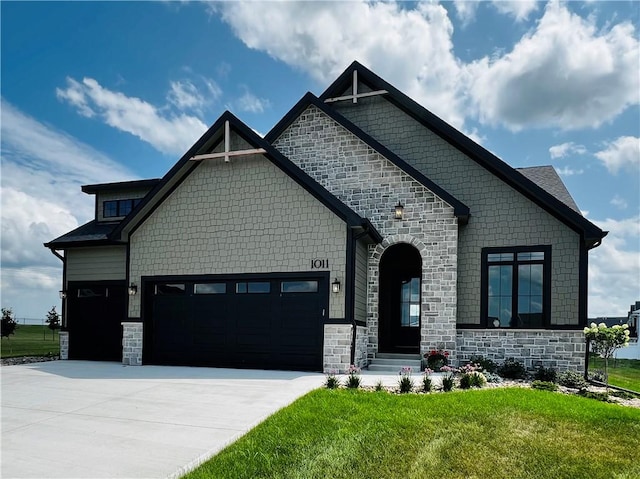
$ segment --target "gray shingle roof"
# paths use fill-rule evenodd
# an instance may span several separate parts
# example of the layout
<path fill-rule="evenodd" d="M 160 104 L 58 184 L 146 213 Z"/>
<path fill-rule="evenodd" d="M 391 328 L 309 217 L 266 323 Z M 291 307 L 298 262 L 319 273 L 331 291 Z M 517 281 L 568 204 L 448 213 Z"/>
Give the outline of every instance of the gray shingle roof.
<path fill-rule="evenodd" d="M 541 166 L 520 168 L 516 168 L 517 171 L 575 211 L 581 213 L 579 208 L 572 197 L 553 166 Z"/>
<path fill-rule="evenodd" d="M 108 222 L 110 223 L 98 222 L 93 220 L 67 233 L 45 244 L 46 247 L 60 247 L 67 246 L 74 243 L 86 242 L 103 241 L 108 240 L 108 236 L 116 227 L 118 223 Z"/>

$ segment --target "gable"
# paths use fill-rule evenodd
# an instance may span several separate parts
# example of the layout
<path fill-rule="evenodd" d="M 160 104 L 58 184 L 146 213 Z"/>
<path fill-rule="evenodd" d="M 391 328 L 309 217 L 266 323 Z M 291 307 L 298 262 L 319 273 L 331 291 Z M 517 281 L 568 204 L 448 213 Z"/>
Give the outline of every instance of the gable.
<path fill-rule="evenodd" d="M 383 90 L 387 93 L 358 99 L 357 103 L 346 101 L 332 102 L 331 107 L 426 175 L 466 203 L 472 205 L 464 194 L 465 178 L 472 178 L 476 172 L 484 170 L 546 211 L 582 236 L 583 240 L 588 247 L 598 246 L 606 233 L 554 196 L 455 129 L 382 79 L 355 61 L 319 98 L 324 101 L 343 95 L 352 89 L 354 71 L 357 71 L 358 91 Z M 466 173 L 460 177 L 456 174 L 451 183 L 446 177 L 452 161 L 460 159 L 462 163 L 456 167 Z M 426 146 L 432 153 L 427 159 L 423 153 Z M 451 148 L 458 151 L 461 155 L 453 153 Z M 476 164 L 481 169 L 473 168 L 472 163 Z"/>

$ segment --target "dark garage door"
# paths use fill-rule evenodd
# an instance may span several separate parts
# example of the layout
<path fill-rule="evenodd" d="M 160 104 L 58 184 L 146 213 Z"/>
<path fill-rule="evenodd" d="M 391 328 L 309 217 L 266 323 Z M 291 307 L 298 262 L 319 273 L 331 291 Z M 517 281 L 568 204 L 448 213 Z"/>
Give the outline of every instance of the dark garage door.
<path fill-rule="evenodd" d="M 110 282 L 82 283 L 70 282 L 67 289 L 67 328 L 69 332 L 69 359 L 116 361 L 122 361 L 122 331 L 121 322 L 126 318 L 126 308 L 127 290 L 125 282 Z"/>
<path fill-rule="evenodd" d="M 318 371 L 322 369 L 322 319 L 328 307 L 328 277 L 274 277 L 192 280 L 175 279 L 162 281 L 145 282 L 146 313 L 145 332 L 145 363 L 166 364 L 267 369 L 282 369 Z"/>

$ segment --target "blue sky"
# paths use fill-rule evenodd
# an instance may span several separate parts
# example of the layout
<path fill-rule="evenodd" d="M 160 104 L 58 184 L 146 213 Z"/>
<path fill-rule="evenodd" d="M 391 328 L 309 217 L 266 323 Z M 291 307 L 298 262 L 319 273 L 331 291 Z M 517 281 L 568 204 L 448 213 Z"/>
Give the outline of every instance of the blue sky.
<path fill-rule="evenodd" d="M 43 317 L 51 306 L 60 304 L 61 262 L 41 245 L 92 218 L 94 198 L 81 193 L 79 185 L 162 176 L 227 108 L 260 134 L 266 133 L 308 90 L 318 95 L 355 59 L 362 63 L 513 166 L 554 165 L 587 218 L 610 232 L 602 245 L 590 253 L 589 315 L 594 316 L 625 315 L 630 303 L 640 300 L 640 61 L 639 42 L 640 6 L 639 2 L 521 2 L 335 2 L 271 3 L 131 2 L 1 2 L 2 188 L 2 307 L 12 307 L 18 317 Z"/>

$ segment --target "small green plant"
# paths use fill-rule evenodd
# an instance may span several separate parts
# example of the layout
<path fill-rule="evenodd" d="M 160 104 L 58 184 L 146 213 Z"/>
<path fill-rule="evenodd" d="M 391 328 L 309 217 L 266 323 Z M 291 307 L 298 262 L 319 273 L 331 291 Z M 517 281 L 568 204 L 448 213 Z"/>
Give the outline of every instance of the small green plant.
<path fill-rule="evenodd" d="M 340 380 L 337 376 L 335 371 L 332 371 L 327 374 L 325 382 L 325 387 L 328 389 L 336 389 L 340 387 Z"/>
<path fill-rule="evenodd" d="M 586 398 L 598 400 L 598 401 L 609 402 L 609 394 L 606 392 L 602 392 L 590 391 L 585 389 L 581 389 L 577 394 L 581 396 Z"/>
<path fill-rule="evenodd" d="M 498 373 L 504 378 L 511 379 L 526 379 L 527 373 L 524 363 L 514 358 L 507 358 L 498 369 Z"/>
<path fill-rule="evenodd" d="M 384 388 L 382 380 L 378 380 L 375 385 L 374 388 L 376 392 L 379 392 L 384 391 Z"/>
<path fill-rule="evenodd" d="M 622 399 L 632 399 L 639 398 L 640 396 L 640 395 L 635 394 L 625 391 L 614 391 L 610 393 L 611 395 Z"/>
<path fill-rule="evenodd" d="M 503 378 L 497 374 L 489 372 L 485 372 L 483 373 L 485 377 L 487 382 L 490 383 L 499 384 L 503 382 Z"/>
<path fill-rule="evenodd" d="M 434 349 L 424 354 L 428 369 L 439 370 L 444 366 L 448 365 L 448 361 L 449 353 L 442 349 Z"/>
<path fill-rule="evenodd" d="M 430 376 L 433 372 L 434 371 L 426 367 L 422 380 L 422 391 L 426 393 L 431 392 L 433 388 L 433 382 L 431 377 Z"/>
<path fill-rule="evenodd" d="M 559 384 L 565 387 L 582 390 L 588 388 L 588 383 L 581 374 L 572 370 L 568 370 L 563 372 L 558 375 L 558 384 Z"/>
<path fill-rule="evenodd" d="M 445 393 L 453 390 L 455 382 L 455 374 L 457 371 L 457 369 L 449 366 L 443 366 L 440 371 L 443 372 L 442 381 L 442 389 Z"/>
<path fill-rule="evenodd" d="M 0 331 L 1 337 L 5 337 L 9 340 L 9 336 L 15 334 L 15 330 L 17 329 L 17 323 L 13 316 L 13 311 L 9 308 L 2 308 L 1 311 L 2 314 L 0 326 Z"/>
<path fill-rule="evenodd" d="M 539 366 L 536 370 L 534 374 L 534 380 L 546 382 L 557 382 L 557 371 L 551 367 L 547 368 L 543 366 Z"/>
<path fill-rule="evenodd" d="M 399 373 L 400 377 L 398 384 L 398 388 L 400 393 L 408 393 L 412 391 L 414 387 L 414 382 L 411 376 L 412 374 L 412 367 L 402 367 Z"/>
<path fill-rule="evenodd" d="M 551 381 L 535 380 L 531 383 L 531 387 L 535 389 L 550 391 L 554 392 L 558 390 L 558 385 Z"/>
<path fill-rule="evenodd" d="M 354 365 L 350 365 L 350 366 L 347 372 L 348 375 L 346 379 L 346 387 L 350 389 L 355 389 L 359 388 L 361 384 L 360 369 Z"/>
<path fill-rule="evenodd" d="M 491 359 L 485 358 L 481 355 L 475 355 L 470 357 L 470 362 L 479 365 L 483 372 L 494 373 L 498 370 L 498 364 Z"/>
<path fill-rule="evenodd" d="M 606 378 L 605 379 L 605 374 L 603 370 L 597 370 L 591 371 L 589 374 L 589 379 L 595 381 L 604 383 Z"/>
<path fill-rule="evenodd" d="M 481 388 L 485 385 L 487 381 L 485 376 L 480 371 L 480 366 L 474 363 L 470 363 L 463 366 L 458 370 L 461 374 L 459 385 L 460 389 L 469 389 L 473 387 Z"/>

